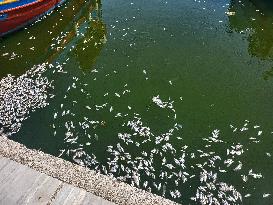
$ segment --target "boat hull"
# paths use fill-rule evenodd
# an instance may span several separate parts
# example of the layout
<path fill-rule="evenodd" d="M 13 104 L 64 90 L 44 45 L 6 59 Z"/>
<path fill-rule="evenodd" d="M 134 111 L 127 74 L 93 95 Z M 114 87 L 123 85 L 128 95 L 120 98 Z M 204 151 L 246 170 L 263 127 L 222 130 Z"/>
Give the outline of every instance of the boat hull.
<path fill-rule="evenodd" d="M 57 6 L 64 2 L 64 0 L 37 0 L 35 2 L 9 9 L 2 11 L 0 11 L 0 36 L 3 36 L 9 33 L 19 29 L 34 21 L 41 16 L 44 15 L 53 9 Z"/>

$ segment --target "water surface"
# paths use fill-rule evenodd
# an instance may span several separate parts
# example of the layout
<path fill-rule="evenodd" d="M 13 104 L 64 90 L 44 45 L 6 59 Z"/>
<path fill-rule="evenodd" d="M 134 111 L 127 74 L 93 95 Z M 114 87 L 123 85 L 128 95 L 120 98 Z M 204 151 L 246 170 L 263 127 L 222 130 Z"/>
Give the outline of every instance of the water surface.
<path fill-rule="evenodd" d="M 165 1 L 157 0 L 75 1 L 71 0 L 62 7 L 30 26 L 1 40 L 0 63 L 0 124 L 4 133 L 30 148 L 38 149 L 112 176 L 135 186 L 184 204 L 247 204 L 272 204 L 273 142 L 272 116 L 273 64 L 272 60 L 273 12 L 272 5 L 265 1 L 210 0 L 206 1 L 185 0 L 181 1 L 173 0 Z"/>

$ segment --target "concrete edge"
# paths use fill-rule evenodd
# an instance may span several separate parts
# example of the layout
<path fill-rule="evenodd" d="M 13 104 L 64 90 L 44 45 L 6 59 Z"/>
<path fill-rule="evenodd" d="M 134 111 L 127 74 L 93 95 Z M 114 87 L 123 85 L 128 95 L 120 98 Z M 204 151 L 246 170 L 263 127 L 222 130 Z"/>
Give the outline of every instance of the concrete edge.
<path fill-rule="evenodd" d="M 141 205 L 151 205 L 155 204 L 166 205 L 172 205 L 177 203 L 143 190 L 133 187 L 128 184 L 98 173 L 85 167 L 80 166 L 64 160 L 39 151 L 26 148 L 25 146 L 9 139 L 5 135 L 0 135 L 0 155 L 6 157 L 19 163 L 27 166 L 35 170 L 46 174 L 76 187 L 82 188 L 89 192 L 102 198 L 120 205 L 126 205 L 130 204 Z"/>

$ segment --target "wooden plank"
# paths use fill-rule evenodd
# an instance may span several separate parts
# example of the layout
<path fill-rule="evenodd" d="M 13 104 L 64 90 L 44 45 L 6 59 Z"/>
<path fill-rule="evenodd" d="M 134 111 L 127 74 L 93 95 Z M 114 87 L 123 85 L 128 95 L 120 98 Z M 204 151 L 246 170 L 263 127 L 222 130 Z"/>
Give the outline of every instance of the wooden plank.
<path fill-rule="evenodd" d="M 66 205 L 71 204 L 75 205 L 77 204 L 81 204 L 82 200 L 85 198 L 86 192 L 85 190 L 74 187 L 71 185 L 65 184 L 63 188 L 59 191 L 55 199 L 52 204 L 53 205 Z"/>
<path fill-rule="evenodd" d="M 107 201 L 90 193 L 89 193 L 82 189 L 78 188 L 75 187 L 71 185 L 65 184 L 56 197 L 52 205 L 71 205 L 69 204 L 78 205 L 113 205 L 113 203 Z"/>
<path fill-rule="evenodd" d="M 32 172 L 28 172 L 26 167 L 24 166 L 17 166 L 14 162 L 10 162 L 0 173 L 1 177 L 0 199 L 0 204 L 8 204 L 12 205 L 15 204 L 19 204 L 16 202 L 21 200 L 19 199 L 22 198 L 31 185 L 32 180 L 36 180 L 37 175 L 36 177 Z M 27 178 L 31 179 L 31 180 L 27 180 Z"/>
<path fill-rule="evenodd" d="M 3 168 L 0 173 L 0 204 L 7 204 L 11 205 L 24 204 L 47 204 L 48 202 L 54 194 L 58 187 L 62 182 L 59 181 L 46 175 L 33 170 L 27 167 L 12 161 L 9 161 L 9 164 Z"/>
<path fill-rule="evenodd" d="M 14 162 L 13 164 L 11 160 L 4 160 L 5 164 L 5 165 L 0 171 L 0 191 L 1 189 L 4 185 L 4 184 L 8 178 L 13 177 L 11 176 L 13 172 L 17 169 L 18 169 L 18 168 Z"/>
<path fill-rule="evenodd" d="M 62 183 L 62 182 L 50 177 L 43 174 L 41 174 L 39 178 L 39 180 L 36 180 L 32 187 L 28 191 L 23 199 L 19 204 L 46 204 L 44 205 L 48 204 L 48 203 L 57 191 L 60 185 L 61 187 Z"/>
<path fill-rule="evenodd" d="M 8 164 L 10 160 L 8 160 L 8 159 L 1 156 L 0 157 L 0 172 L 1 170 L 2 169 Z"/>
<path fill-rule="evenodd" d="M 113 203 L 105 200 L 92 194 L 88 193 L 82 202 L 82 204 L 80 205 L 113 205 Z"/>

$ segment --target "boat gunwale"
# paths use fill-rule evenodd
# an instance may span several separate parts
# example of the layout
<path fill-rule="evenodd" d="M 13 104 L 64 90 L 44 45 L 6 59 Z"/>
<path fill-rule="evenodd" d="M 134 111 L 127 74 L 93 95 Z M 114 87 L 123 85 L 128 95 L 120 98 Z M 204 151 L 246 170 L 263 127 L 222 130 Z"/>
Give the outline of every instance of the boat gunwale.
<path fill-rule="evenodd" d="M 38 3 L 40 3 L 46 0 L 36 0 L 35 2 L 29 3 L 19 6 L 12 8 L 7 9 L 0 11 L 0 14 L 3 14 L 9 12 L 18 10 L 26 7 L 34 5 Z"/>

